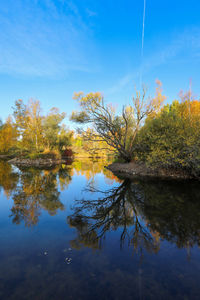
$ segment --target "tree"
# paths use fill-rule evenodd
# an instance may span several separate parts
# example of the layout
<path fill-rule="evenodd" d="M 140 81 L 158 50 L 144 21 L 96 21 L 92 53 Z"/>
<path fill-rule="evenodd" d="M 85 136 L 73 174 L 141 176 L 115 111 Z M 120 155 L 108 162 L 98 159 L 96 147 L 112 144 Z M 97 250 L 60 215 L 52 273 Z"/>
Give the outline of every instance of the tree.
<path fill-rule="evenodd" d="M 17 146 L 22 152 L 22 148 L 24 148 L 24 134 L 26 127 L 27 120 L 26 109 L 26 105 L 24 104 L 22 99 L 20 99 L 15 101 L 15 105 L 13 108 L 13 115 L 15 122 L 16 127 L 19 139 L 18 140 L 17 142 Z"/>
<path fill-rule="evenodd" d="M 42 145 L 43 138 L 42 129 L 42 120 L 40 102 L 38 101 L 34 101 L 31 99 L 27 107 L 27 129 L 26 131 L 28 140 L 30 141 L 30 144 L 32 144 L 36 151 L 39 151 Z"/>
<path fill-rule="evenodd" d="M 55 108 L 55 107 L 51 109 L 49 114 L 44 118 L 43 123 L 44 130 L 45 146 L 50 150 L 54 148 L 58 145 L 59 141 L 58 140 L 58 136 L 62 128 L 62 137 L 63 135 L 63 128 L 61 127 L 61 123 L 65 117 L 65 113 L 60 113 L 58 108 Z"/>
<path fill-rule="evenodd" d="M 8 117 L 8 118 L 5 123 L 5 124 L 2 125 L 0 129 L 0 152 L 5 153 L 6 153 L 12 148 L 15 146 L 17 139 L 17 132 L 16 127 L 13 123 L 11 117 Z"/>
<path fill-rule="evenodd" d="M 142 93 L 136 91 L 136 95 L 133 99 L 133 106 L 124 106 L 120 115 L 117 115 L 112 105 L 105 105 L 103 97 L 100 93 L 90 93 L 84 96 L 83 92 L 75 93 L 74 97 L 79 103 L 81 110 L 80 112 L 73 112 L 70 119 L 80 124 L 92 124 L 93 128 L 93 131 L 87 131 L 91 133 L 87 135 L 85 130 L 85 139 L 92 141 L 92 140 L 99 141 L 103 141 L 118 153 L 120 157 L 124 159 L 127 162 L 131 161 L 135 148 L 135 139 L 143 122 L 146 117 L 154 116 L 159 110 L 165 98 L 162 94 L 162 85 L 160 81 L 157 81 L 156 95 L 154 99 L 146 98 L 146 90 L 144 87 Z"/>
<path fill-rule="evenodd" d="M 24 101 L 20 99 L 15 102 L 14 112 L 13 113 L 15 120 L 16 126 L 18 133 L 19 137 L 18 144 L 19 148 L 29 150 L 35 149 L 37 151 L 40 149 L 43 138 L 42 133 L 42 118 L 41 113 L 40 102 L 39 101 L 35 101 L 31 99 L 27 105 L 26 105 L 22 102 Z"/>
<path fill-rule="evenodd" d="M 3 127 L 3 123 L 1 119 L 0 120 L 0 131 Z"/>
<path fill-rule="evenodd" d="M 65 117 L 65 113 L 60 113 L 58 108 L 52 108 L 47 116 L 42 115 L 41 112 L 40 102 L 31 99 L 28 104 L 24 104 L 21 99 L 15 102 L 14 112 L 13 113 L 18 134 L 18 147 L 21 151 L 40 152 L 47 149 L 51 150 L 55 149 L 60 151 L 64 149 L 65 147 L 70 145 L 73 134 L 73 132 L 68 130 L 62 123 L 62 122 Z"/>
<path fill-rule="evenodd" d="M 70 130 L 68 130 L 64 124 L 62 124 L 58 137 L 58 147 L 59 151 L 62 151 L 68 149 L 66 148 L 72 145 L 72 144 L 74 133 L 74 131 Z M 72 149 L 70 152 L 71 153 L 72 153 Z M 69 151 L 69 149 L 67 150 Z"/>

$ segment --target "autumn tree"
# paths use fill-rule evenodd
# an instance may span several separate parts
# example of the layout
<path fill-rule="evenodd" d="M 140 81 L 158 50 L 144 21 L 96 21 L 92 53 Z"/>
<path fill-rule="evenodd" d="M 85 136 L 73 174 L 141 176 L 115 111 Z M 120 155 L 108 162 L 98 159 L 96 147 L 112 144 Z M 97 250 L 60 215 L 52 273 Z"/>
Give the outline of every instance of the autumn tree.
<path fill-rule="evenodd" d="M 17 147 L 22 151 L 22 148 L 24 148 L 24 134 L 26 127 L 27 120 L 26 115 L 26 108 L 25 104 L 24 104 L 22 99 L 18 99 L 20 100 L 16 100 L 15 103 L 14 107 L 12 107 L 13 109 L 13 115 L 15 122 L 16 127 L 18 135 Z"/>
<path fill-rule="evenodd" d="M 42 120 L 40 103 L 39 101 L 35 101 L 31 99 L 28 104 L 27 109 L 27 126 L 26 133 L 27 131 L 27 136 L 30 142 L 35 149 L 37 151 L 41 149 L 43 139 L 42 126 Z"/>
<path fill-rule="evenodd" d="M 41 110 L 40 102 L 31 99 L 28 104 L 24 104 L 22 99 L 15 101 L 14 111 L 13 113 L 18 134 L 18 142 L 17 147 L 22 151 L 36 152 L 40 152 L 46 149 L 50 150 L 57 149 L 60 151 L 65 147 L 70 145 L 70 140 L 73 136 L 73 132 L 67 129 L 62 123 L 65 117 L 65 113 L 60 113 L 58 108 L 53 107 L 46 116 L 42 115 Z"/>
<path fill-rule="evenodd" d="M 15 119 L 16 126 L 18 133 L 19 136 L 18 145 L 20 149 L 25 149 L 27 150 L 34 149 L 37 151 L 40 149 L 43 138 L 42 133 L 42 120 L 40 103 L 39 101 L 35 101 L 31 99 L 27 105 L 25 105 L 21 99 L 15 102 L 14 110 L 13 114 Z"/>
<path fill-rule="evenodd" d="M 16 127 L 11 118 L 12 117 L 8 117 L 4 125 L 3 123 L 0 128 L 0 152 L 2 153 L 6 153 L 16 145 L 17 137 L 17 132 Z"/>
<path fill-rule="evenodd" d="M 186 99 L 180 101 L 176 100 L 170 105 L 166 105 L 156 117 L 152 119 L 147 119 L 137 138 L 136 145 L 137 150 L 136 154 L 138 158 L 155 167 L 161 167 L 186 170 L 186 171 L 195 176 L 200 176 L 200 101 L 196 100 L 189 101 L 187 97 Z"/>
<path fill-rule="evenodd" d="M 135 139 L 142 124 L 146 117 L 154 116 L 159 110 L 165 98 L 162 94 L 162 85 L 160 81 L 157 81 L 156 96 L 153 98 L 146 98 L 146 88 L 143 88 L 142 93 L 136 91 L 136 94 L 133 98 L 133 104 L 129 106 L 124 106 L 122 110 L 121 114 L 117 115 L 115 110 L 112 105 L 106 105 L 102 94 L 97 92 L 84 95 L 83 92 L 75 93 L 74 97 L 79 103 L 81 110 L 78 112 L 73 112 L 70 119 L 80 124 L 91 124 L 93 129 L 89 133 L 84 131 L 86 140 L 92 140 L 105 142 L 117 152 L 121 158 L 128 162 L 132 159 L 135 148 Z"/>

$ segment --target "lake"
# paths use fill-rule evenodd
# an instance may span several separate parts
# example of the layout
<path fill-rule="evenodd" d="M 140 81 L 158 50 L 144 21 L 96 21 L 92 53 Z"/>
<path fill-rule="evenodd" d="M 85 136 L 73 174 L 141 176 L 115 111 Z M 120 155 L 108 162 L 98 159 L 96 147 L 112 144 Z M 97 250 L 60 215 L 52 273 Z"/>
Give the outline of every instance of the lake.
<path fill-rule="evenodd" d="M 24 169 L 12 166 L 7 163 L 0 161 L 0 299 L 77 299 L 191 299 L 200 299 L 200 184 L 196 182 L 119 179 L 103 167 L 108 163 L 104 161 L 79 160 L 67 165 L 60 165 L 53 169 L 46 170 L 30 168 Z"/>

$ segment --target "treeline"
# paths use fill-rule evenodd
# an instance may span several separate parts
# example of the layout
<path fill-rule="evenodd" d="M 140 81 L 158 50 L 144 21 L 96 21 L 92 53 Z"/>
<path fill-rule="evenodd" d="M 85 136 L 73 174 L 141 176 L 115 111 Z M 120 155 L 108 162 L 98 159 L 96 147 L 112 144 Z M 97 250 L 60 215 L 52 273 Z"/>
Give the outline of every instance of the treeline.
<path fill-rule="evenodd" d="M 0 154 L 13 153 L 16 155 L 27 155 L 32 158 L 37 157 L 40 155 L 54 152 L 57 155 L 62 155 L 68 149 L 77 156 L 82 157 L 100 157 L 114 154 L 121 160 L 128 162 L 135 160 L 142 161 L 148 165 L 158 168 L 170 168 L 176 170 L 182 170 L 188 172 L 194 176 L 200 177 L 200 102 L 190 91 L 180 95 L 180 100 L 174 100 L 171 104 L 164 105 L 165 97 L 162 92 L 162 85 L 160 81 L 157 81 L 155 96 L 151 98 L 146 97 L 146 88 L 141 92 L 136 91 L 132 104 L 123 108 L 121 114 L 117 114 L 112 105 L 106 105 L 104 101 L 103 96 L 99 93 L 90 93 L 86 95 L 82 93 L 76 93 L 74 97 L 80 106 L 80 111 L 72 112 L 70 119 L 81 125 L 84 124 L 83 128 L 76 133 L 68 128 L 63 123 L 66 113 L 60 113 L 57 108 L 52 108 L 46 116 L 41 113 L 41 107 L 39 101 L 30 100 L 27 105 L 21 100 L 17 100 L 13 108 L 13 115 L 9 117 L 5 123 L 0 125 Z M 88 127 L 84 126 L 88 123 Z"/>
<path fill-rule="evenodd" d="M 61 113 L 58 108 L 53 107 L 47 115 L 43 115 L 40 103 L 39 101 L 30 100 L 26 105 L 21 99 L 15 102 L 12 116 L 8 117 L 5 123 L 0 122 L 0 154 L 4 155 L 8 154 L 18 156 L 25 156 L 30 158 L 47 157 L 59 157 L 63 155 L 74 155 L 84 157 L 88 157 L 107 156 L 107 149 L 108 147 L 105 142 L 93 141 L 89 141 L 84 139 L 81 133 L 79 134 L 68 128 L 66 126 L 63 122 L 66 116 L 64 112 Z M 91 132 L 89 128 L 87 132 Z"/>

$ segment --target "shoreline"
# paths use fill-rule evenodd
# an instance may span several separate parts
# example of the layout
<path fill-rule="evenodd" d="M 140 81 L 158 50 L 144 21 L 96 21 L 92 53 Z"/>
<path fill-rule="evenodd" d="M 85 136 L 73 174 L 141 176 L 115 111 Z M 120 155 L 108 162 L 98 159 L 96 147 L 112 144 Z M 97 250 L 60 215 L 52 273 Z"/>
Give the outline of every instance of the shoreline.
<path fill-rule="evenodd" d="M 55 166 L 59 164 L 64 164 L 68 162 L 70 162 L 68 161 L 73 159 L 71 157 L 67 158 L 56 159 L 48 158 L 39 158 L 35 159 L 25 158 L 17 158 L 17 157 L 7 161 L 9 163 L 18 166 L 35 167 L 50 167 Z"/>
<path fill-rule="evenodd" d="M 146 166 L 145 163 L 140 162 L 120 163 L 115 162 L 104 167 L 112 172 L 116 176 L 124 178 L 140 178 L 153 179 L 176 180 L 200 180 L 197 177 L 189 175 L 186 171 L 162 168 L 157 168 L 155 169 L 151 167 Z M 11 156 L 7 155 L 3 156 L 3 154 L 0 159 L 5 160 L 10 164 L 21 167 L 35 167 L 39 168 L 46 167 L 53 167 L 60 164 L 67 164 L 74 159 L 77 157 L 59 158 L 60 159 L 52 158 L 35 158 L 37 159 L 25 158 L 15 157 L 10 160 Z"/>
<path fill-rule="evenodd" d="M 16 156 L 7 154 L 1 154 L 0 156 L 0 160 L 10 160 L 14 158 Z"/>
<path fill-rule="evenodd" d="M 175 170 L 162 168 L 158 168 L 154 169 L 145 165 L 144 163 L 138 162 L 132 162 L 128 163 L 113 163 L 107 166 L 105 166 L 105 168 L 111 171 L 114 175 L 125 178 L 150 178 L 155 179 L 176 180 L 197 180 L 199 179 L 195 177 L 190 175 L 186 172 L 181 170 Z"/>
<path fill-rule="evenodd" d="M 5 160 L 10 164 L 18 166 L 27 167 L 52 167 L 61 164 L 68 164 L 74 160 L 79 159 L 91 159 L 96 160 L 94 159 L 99 159 L 102 157 L 75 157 L 77 156 L 69 157 L 53 158 L 49 158 L 47 157 L 31 159 L 32 158 L 27 158 L 15 157 L 6 155 L 4 158 L 0 156 L 0 159 Z"/>

